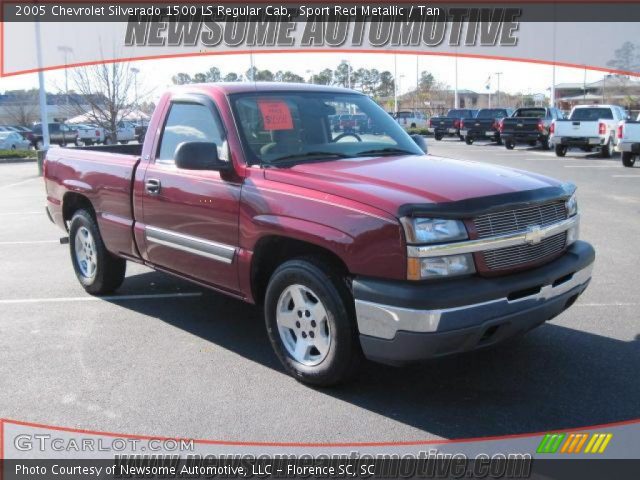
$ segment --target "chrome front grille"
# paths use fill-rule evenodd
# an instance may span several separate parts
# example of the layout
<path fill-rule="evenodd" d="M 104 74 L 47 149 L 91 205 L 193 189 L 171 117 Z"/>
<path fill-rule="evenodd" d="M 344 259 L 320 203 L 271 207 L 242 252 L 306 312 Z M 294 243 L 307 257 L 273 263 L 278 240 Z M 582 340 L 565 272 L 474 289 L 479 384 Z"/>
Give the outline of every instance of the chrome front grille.
<path fill-rule="evenodd" d="M 504 211 L 479 216 L 474 220 L 478 238 L 484 238 L 499 235 L 526 232 L 529 227 L 536 226 L 548 226 L 559 222 L 567 218 L 567 214 L 564 202 L 560 201 L 521 209 Z"/>
<path fill-rule="evenodd" d="M 479 216 L 474 220 L 478 239 L 502 235 L 527 232 L 532 227 L 545 227 L 567 220 L 567 214 L 564 202 L 559 201 L 515 210 L 503 211 Z M 545 259 L 553 257 L 560 253 L 564 250 L 566 242 L 566 231 L 545 239 L 536 244 L 527 244 L 480 252 L 487 270 L 492 271 L 516 268 L 525 265 L 532 265 L 538 263 L 544 263 Z"/>
<path fill-rule="evenodd" d="M 542 241 L 538 244 L 532 245 L 521 245 L 483 252 L 484 261 L 488 269 L 493 270 L 497 270 L 514 268 L 526 264 L 533 264 L 544 261 L 547 258 L 552 257 L 562 252 L 565 247 L 566 239 L 566 232 L 563 232 Z"/>

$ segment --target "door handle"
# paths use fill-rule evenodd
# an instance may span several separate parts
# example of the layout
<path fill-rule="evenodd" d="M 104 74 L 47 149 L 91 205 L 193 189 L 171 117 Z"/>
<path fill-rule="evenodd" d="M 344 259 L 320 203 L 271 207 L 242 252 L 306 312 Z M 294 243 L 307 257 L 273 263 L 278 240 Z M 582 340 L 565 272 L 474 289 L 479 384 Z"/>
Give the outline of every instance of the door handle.
<path fill-rule="evenodd" d="M 161 184 L 160 180 L 154 179 L 147 179 L 145 183 L 145 188 L 148 193 L 153 194 L 159 194 L 161 189 Z"/>

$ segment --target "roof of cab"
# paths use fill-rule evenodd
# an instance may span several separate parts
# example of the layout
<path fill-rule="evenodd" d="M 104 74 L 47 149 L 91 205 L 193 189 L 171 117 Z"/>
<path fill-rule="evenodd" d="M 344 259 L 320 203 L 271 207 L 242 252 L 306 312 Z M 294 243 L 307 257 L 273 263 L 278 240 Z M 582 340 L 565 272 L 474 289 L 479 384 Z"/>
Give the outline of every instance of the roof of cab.
<path fill-rule="evenodd" d="M 205 90 L 220 91 L 225 94 L 265 92 L 296 91 L 308 91 L 340 93 L 362 94 L 346 88 L 330 86 L 301 83 L 267 82 L 222 82 L 220 83 L 212 83 L 190 84 L 173 87 L 172 90 L 177 91 L 184 91 Z"/>

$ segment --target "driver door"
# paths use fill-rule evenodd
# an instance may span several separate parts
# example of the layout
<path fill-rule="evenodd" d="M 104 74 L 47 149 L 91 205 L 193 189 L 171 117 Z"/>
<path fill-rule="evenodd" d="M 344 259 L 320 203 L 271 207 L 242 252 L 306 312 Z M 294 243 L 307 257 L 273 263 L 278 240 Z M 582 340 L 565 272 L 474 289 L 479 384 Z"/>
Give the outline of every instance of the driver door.
<path fill-rule="evenodd" d="M 169 106 L 160 140 L 145 172 L 142 205 L 145 228 L 146 258 L 154 265 L 198 280 L 212 286 L 228 291 L 236 292 L 238 288 L 237 255 L 238 247 L 238 224 L 241 181 L 230 180 L 218 171 L 180 169 L 175 165 L 174 155 L 179 143 L 192 141 L 217 143 L 221 159 L 229 160 L 226 141 L 226 132 L 214 103 L 208 97 L 191 95 L 183 98 L 174 98 Z"/>

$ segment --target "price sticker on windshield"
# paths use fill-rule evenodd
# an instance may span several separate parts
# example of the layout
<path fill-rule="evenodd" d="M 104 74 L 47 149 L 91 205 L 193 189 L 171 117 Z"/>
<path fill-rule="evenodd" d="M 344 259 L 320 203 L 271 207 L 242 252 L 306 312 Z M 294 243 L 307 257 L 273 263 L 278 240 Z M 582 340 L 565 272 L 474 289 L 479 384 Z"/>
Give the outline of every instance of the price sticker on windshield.
<path fill-rule="evenodd" d="M 286 102 L 278 100 L 258 100 L 258 105 L 263 119 L 264 129 L 268 131 L 279 130 L 293 130 L 293 121 L 290 110 Z"/>

